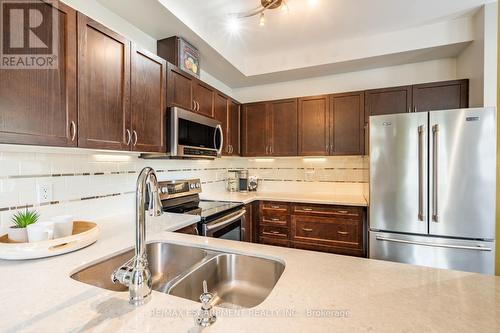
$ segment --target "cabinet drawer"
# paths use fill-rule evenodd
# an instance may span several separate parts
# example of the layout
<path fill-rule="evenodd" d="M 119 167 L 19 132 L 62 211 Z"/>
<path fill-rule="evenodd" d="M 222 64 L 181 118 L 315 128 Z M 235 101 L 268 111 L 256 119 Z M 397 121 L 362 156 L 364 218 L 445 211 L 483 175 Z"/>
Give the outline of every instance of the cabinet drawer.
<path fill-rule="evenodd" d="M 309 243 L 291 241 L 289 246 L 293 248 L 320 252 L 333 253 L 337 254 L 354 256 L 361 257 L 367 257 L 363 249 L 351 248 L 333 246 L 321 245 Z"/>
<path fill-rule="evenodd" d="M 289 215 L 278 212 L 270 212 L 264 211 L 261 215 L 260 225 L 261 224 L 270 224 L 280 226 L 288 227 Z"/>
<path fill-rule="evenodd" d="M 294 241 L 318 244 L 354 248 L 362 248 L 362 242 L 363 238 L 362 231 L 362 223 L 348 219 L 327 217 L 305 216 L 292 216 L 292 240 Z"/>
<path fill-rule="evenodd" d="M 293 213 L 297 215 L 313 215 L 334 216 L 338 216 L 343 218 L 354 219 L 360 219 L 362 215 L 362 208 L 356 207 L 339 206 L 317 205 L 299 204 L 295 204 L 292 209 Z"/>
<path fill-rule="evenodd" d="M 264 237 L 260 236 L 259 239 L 260 244 L 270 245 L 277 246 L 285 247 L 289 247 L 289 242 L 287 239 L 283 239 L 268 237 Z"/>
<path fill-rule="evenodd" d="M 261 210 L 264 211 L 270 211 L 277 212 L 288 213 L 289 211 L 289 205 L 288 203 L 274 202 L 262 202 L 261 205 Z"/>
<path fill-rule="evenodd" d="M 279 227 L 271 226 L 261 226 L 260 229 L 260 234 L 261 236 L 279 238 L 288 239 L 288 228 Z"/>

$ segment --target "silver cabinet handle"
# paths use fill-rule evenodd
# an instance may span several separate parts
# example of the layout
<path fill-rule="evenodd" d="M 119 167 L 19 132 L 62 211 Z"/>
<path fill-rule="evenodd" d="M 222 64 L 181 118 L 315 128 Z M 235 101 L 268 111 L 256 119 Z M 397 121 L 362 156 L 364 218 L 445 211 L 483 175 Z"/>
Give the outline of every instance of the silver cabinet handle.
<path fill-rule="evenodd" d="M 311 211 L 314 209 L 310 208 L 301 208 L 302 211 Z"/>
<path fill-rule="evenodd" d="M 337 231 L 338 234 L 343 235 L 348 235 L 349 233 L 350 232 L 341 231 Z"/>
<path fill-rule="evenodd" d="M 231 155 L 234 151 L 234 149 L 232 145 L 230 145 L 230 153 Z"/>
<path fill-rule="evenodd" d="M 416 106 L 415 105 L 413 112 L 415 112 L 415 114 L 418 110 Z"/>
<path fill-rule="evenodd" d="M 423 196 L 423 191 L 424 183 L 423 185 L 424 178 L 423 171 L 424 173 L 423 157 L 424 153 L 423 148 L 424 150 L 424 144 L 423 140 L 424 136 L 424 126 L 420 125 L 418 128 L 418 221 L 424 221 L 423 202 L 424 201 Z"/>
<path fill-rule="evenodd" d="M 138 142 L 138 136 L 136 131 L 134 129 L 133 131 L 133 138 L 134 136 L 133 142 L 133 146 L 136 146 Z"/>
<path fill-rule="evenodd" d="M 130 145 L 131 139 L 131 133 L 129 129 L 126 129 L 126 144 L 127 146 Z"/>
<path fill-rule="evenodd" d="M 266 146 L 266 155 L 269 155 L 269 146 Z"/>
<path fill-rule="evenodd" d="M 311 232 L 314 230 L 310 228 L 302 228 L 303 231 L 307 232 Z"/>
<path fill-rule="evenodd" d="M 270 145 L 270 153 L 272 156 L 273 152 L 273 147 L 274 146 Z"/>
<path fill-rule="evenodd" d="M 70 125 L 70 129 L 71 141 L 73 142 L 75 140 L 77 132 L 76 129 L 76 123 L 73 121 L 71 121 Z"/>
<path fill-rule="evenodd" d="M 334 146 L 332 143 L 330 146 L 330 154 L 334 152 Z"/>
<path fill-rule="evenodd" d="M 194 99 L 192 101 L 192 110 L 195 111 L 196 111 L 196 103 Z"/>
<path fill-rule="evenodd" d="M 196 109 L 196 111 L 199 111 L 200 110 L 200 106 L 199 102 L 195 101 Z"/>
<path fill-rule="evenodd" d="M 326 144 L 325 147 L 326 154 L 329 154 L 330 152 L 330 145 L 328 144 Z"/>
<path fill-rule="evenodd" d="M 436 124 L 432 126 L 433 138 L 433 158 L 432 169 L 433 173 L 432 175 L 433 179 L 432 194 L 433 198 L 432 199 L 432 220 L 437 223 L 439 222 L 438 207 L 438 172 L 439 164 L 438 166 L 439 146 L 438 140 L 439 138 L 439 126 L 440 125 Z"/>
<path fill-rule="evenodd" d="M 461 249 L 469 250 L 486 251 L 492 251 L 492 248 L 485 247 L 479 246 L 466 246 L 446 244 L 434 243 L 422 242 L 416 241 L 412 241 L 400 239 L 396 239 L 380 236 L 376 236 L 376 240 L 383 241 L 399 243 L 425 246 L 436 247 L 446 248 Z"/>
<path fill-rule="evenodd" d="M 346 210 L 339 210 L 341 211 L 337 211 L 337 213 L 342 214 L 347 214 L 350 212 Z"/>
<path fill-rule="evenodd" d="M 409 107 L 407 112 L 410 113 L 412 113 L 412 111 L 411 107 Z"/>

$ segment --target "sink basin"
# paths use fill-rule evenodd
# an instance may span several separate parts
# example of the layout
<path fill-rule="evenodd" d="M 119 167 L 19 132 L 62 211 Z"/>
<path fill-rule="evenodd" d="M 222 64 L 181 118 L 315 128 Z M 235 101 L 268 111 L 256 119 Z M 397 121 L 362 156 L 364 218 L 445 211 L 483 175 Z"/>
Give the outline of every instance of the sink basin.
<path fill-rule="evenodd" d="M 215 297 L 211 304 L 221 307 L 236 308 L 251 308 L 257 306 L 265 300 L 276 284 L 284 271 L 285 266 L 278 261 L 242 255 L 230 254 L 220 254 L 205 262 L 173 284 L 168 293 L 177 296 L 199 302 L 199 298 L 203 290 L 203 281 L 206 280 L 209 290 Z"/>
<path fill-rule="evenodd" d="M 200 248 L 161 242 L 147 244 L 147 254 L 149 266 L 153 279 L 152 284 L 153 290 L 200 302 L 199 298 L 203 291 L 203 280 L 207 281 L 209 291 L 215 295 L 212 304 L 220 307 L 233 308 L 250 308 L 256 306 L 264 301 L 270 293 L 283 273 L 285 265 L 278 261 L 250 256 L 226 253 Z M 111 280 L 111 276 L 114 271 L 134 256 L 134 250 L 131 249 L 83 268 L 71 275 L 72 279 L 108 290 L 119 292 L 127 292 L 128 288 L 118 283 L 114 285 Z"/>
<path fill-rule="evenodd" d="M 165 292 L 167 288 L 167 283 L 186 271 L 194 265 L 207 258 L 214 257 L 209 252 L 201 248 L 185 246 L 167 243 L 158 242 L 147 244 L 147 254 L 149 266 L 153 279 L 153 290 Z M 71 275 L 72 279 L 108 290 L 120 292 L 128 291 L 128 288 L 118 283 L 114 285 L 111 280 L 111 275 L 113 271 L 129 260 L 134 256 L 134 250 L 132 249 L 99 262 L 85 268 Z"/>

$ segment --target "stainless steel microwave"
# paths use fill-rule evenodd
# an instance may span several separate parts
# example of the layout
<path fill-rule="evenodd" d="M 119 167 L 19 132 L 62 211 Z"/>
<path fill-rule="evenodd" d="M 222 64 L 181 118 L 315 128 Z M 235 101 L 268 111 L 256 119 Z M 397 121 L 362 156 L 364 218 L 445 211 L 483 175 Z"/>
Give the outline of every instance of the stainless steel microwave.
<path fill-rule="evenodd" d="M 221 123 L 218 121 L 180 108 L 172 107 L 169 111 L 168 120 L 169 138 L 168 146 L 170 149 L 169 156 L 183 158 L 208 158 L 213 159 L 221 156 L 223 144 L 223 133 Z"/>

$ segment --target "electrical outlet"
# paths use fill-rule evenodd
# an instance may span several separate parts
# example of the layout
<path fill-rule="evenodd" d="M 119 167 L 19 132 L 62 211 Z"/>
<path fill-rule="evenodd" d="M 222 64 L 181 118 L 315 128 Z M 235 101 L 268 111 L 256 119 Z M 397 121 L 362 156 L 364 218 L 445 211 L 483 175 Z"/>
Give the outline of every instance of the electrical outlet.
<path fill-rule="evenodd" d="M 52 200 L 52 187 L 51 185 L 46 183 L 43 183 L 38 185 L 38 202 L 41 203 L 48 202 Z"/>

